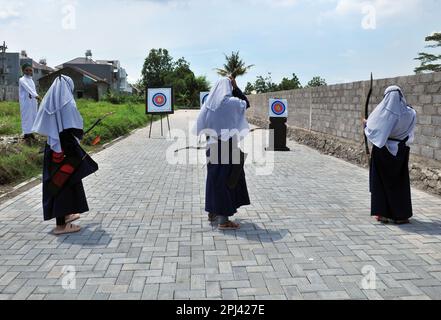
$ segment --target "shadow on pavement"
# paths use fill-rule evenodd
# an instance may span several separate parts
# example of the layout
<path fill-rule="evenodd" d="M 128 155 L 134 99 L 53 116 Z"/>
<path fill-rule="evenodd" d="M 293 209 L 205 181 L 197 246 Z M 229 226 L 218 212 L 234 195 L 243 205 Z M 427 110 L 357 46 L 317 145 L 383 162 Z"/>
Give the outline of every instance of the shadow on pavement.
<path fill-rule="evenodd" d="M 84 246 L 92 246 L 90 247 L 101 246 L 106 247 L 110 243 L 112 239 L 111 235 L 106 232 L 105 230 L 101 229 L 101 224 L 97 223 L 93 223 L 86 225 L 82 225 L 82 230 L 77 233 L 69 234 L 60 236 L 57 238 L 58 242 L 73 244 L 78 244 Z"/>
<path fill-rule="evenodd" d="M 402 225 L 398 225 L 399 228 L 404 231 L 418 234 L 431 235 L 441 235 L 441 221 L 437 220 L 429 221 L 425 220 L 411 219 L 410 224 Z"/>
<path fill-rule="evenodd" d="M 282 240 L 285 236 L 289 234 L 289 229 L 283 229 L 279 230 L 263 229 L 256 224 L 239 220 L 235 221 L 240 224 L 241 228 L 237 230 L 218 230 L 221 232 L 228 234 L 233 234 L 240 238 L 246 239 L 250 241 L 265 242 L 274 242 Z"/>

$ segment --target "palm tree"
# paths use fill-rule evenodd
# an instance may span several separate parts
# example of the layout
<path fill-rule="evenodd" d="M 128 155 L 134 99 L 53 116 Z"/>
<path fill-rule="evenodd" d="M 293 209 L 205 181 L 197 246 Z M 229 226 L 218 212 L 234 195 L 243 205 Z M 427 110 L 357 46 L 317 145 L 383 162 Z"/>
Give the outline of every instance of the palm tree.
<path fill-rule="evenodd" d="M 434 54 L 428 53 L 419 53 L 419 57 L 413 60 L 421 60 L 421 66 L 415 68 L 415 73 L 432 72 L 441 72 L 441 55 Z M 436 42 L 435 44 L 427 45 L 426 48 L 437 48 L 441 47 L 441 33 L 440 32 L 434 33 L 432 35 L 425 38 L 425 42 Z"/>
<path fill-rule="evenodd" d="M 219 69 L 219 68 L 216 69 L 219 75 L 224 77 L 227 76 L 231 76 L 234 78 L 246 74 L 250 68 L 252 68 L 254 65 L 245 66 L 245 62 L 239 57 L 239 51 L 235 52 L 232 52 L 231 56 L 225 55 L 226 60 L 226 64 L 224 64 L 223 69 Z"/>

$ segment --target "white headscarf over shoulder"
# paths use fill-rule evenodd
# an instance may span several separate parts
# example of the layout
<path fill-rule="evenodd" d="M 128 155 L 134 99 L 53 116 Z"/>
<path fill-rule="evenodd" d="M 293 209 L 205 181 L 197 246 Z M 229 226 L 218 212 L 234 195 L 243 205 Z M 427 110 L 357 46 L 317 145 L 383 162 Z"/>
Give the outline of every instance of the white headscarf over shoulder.
<path fill-rule="evenodd" d="M 211 90 L 209 96 L 203 106 L 200 113 L 195 127 L 193 131 L 196 135 L 206 134 L 212 137 L 215 134 L 217 138 L 223 141 L 227 141 L 234 136 L 237 136 L 239 140 L 243 139 L 249 131 L 249 125 L 246 119 L 246 102 L 232 95 L 233 88 L 232 87 L 231 80 L 227 78 L 221 78 Z"/>
<path fill-rule="evenodd" d="M 44 97 L 39 109 L 36 119 L 33 126 L 33 131 L 42 135 L 48 137 L 48 144 L 53 151 L 59 153 L 62 151 L 60 138 L 59 135 L 64 130 L 73 128 L 83 130 L 83 120 L 78 110 L 73 96 L 74 84 L 70 77 L 62 75 L 61 77 L 57 77 Z"/>
<path fill-rule="evenodd" d="M 414 131 L 416 124 L 416 111 L 408 105 L 406 100 L 400 87 L 396 86 L 391 86 L 386 89 L 384 97 L 382 101 L 376 108 L 369 117 L 365 131 L 367 138 L 377 147 L 382 149 L 385 145 L 390 153 L 395 156 L 397 155 L 399 142 L 390 140 L 390 139 L 403 140 L 408 138 L 406 144 L 409 145 L 414 141 Z"/>

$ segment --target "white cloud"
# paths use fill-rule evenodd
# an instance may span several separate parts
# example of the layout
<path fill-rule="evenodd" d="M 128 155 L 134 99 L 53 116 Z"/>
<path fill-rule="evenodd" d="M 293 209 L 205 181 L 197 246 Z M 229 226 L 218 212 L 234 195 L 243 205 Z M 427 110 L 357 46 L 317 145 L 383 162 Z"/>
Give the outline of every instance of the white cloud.
<path fill-rule="evenodd" d="M 318 15 L 317 20 L 318 25 L 323 26 L 328 20 L 337 21 L 342 21 L 346 23 L 348 19 L 357 18 L 355 19 L 360 19 L 362 29 L 368 30 L 371 29 L 377 29 L 378 25 L 383 25 L 393 18 L 407 18 L 418 15 L 424 6 L 423 0 L 338 0 L 321 0 L 321 3 L 333 4 L 333 9 L 323 11 Z"/>
<path fill-rule="evenodd" d="M 18 18 L 20 17 L 20 9 L 23 5 L 20 3 L 16 4 L 18 3 L 11 4 L 10 2 L 8 3 L 5 1 L 0 1 L 0 20 L 6 20 Z"/>
<path fill-rule="evenodd" d="M 352 58 L 356 56 L 356 51 L 352 49 L 347 49 L 346 51 L 340 54 L 341 57 L 348 58 Z"/>
<path fill-rule="evenodd" d="M 286 7 L 288 7 L 296 5 L 298 2 L 298 0 L 273 0 L 268 2 L 271 2 L 269 3 L 275 6 Z"/>

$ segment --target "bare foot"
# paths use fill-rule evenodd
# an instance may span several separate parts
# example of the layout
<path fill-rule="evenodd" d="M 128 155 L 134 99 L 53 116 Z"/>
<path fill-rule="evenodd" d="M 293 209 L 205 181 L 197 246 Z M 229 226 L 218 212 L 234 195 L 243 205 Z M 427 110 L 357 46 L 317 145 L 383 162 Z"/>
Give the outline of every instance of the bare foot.
<path fill-rule="evenodd" d="M 80 214 L 72 214 L 67 216 L 66 217 L 66 224 L 76 221 L 76 220 L 80 219 L 81 215 L 80 217 Z"/>
<path fill-rule="evenodd" d="M 67 223 L 66 225 L 62 226 L 57 226 L 54 230 L 53 228 L 53 233 L 56 235 L 60 235 L 74 233 L 79 232 L 81 229 L 81 227 L 76 225 L 70 224 L 72 223 Z"/>
<path fill-rule="evenodd" d="M 377 216 L 376 218 L 378 222 L 381 222 L 386 224 L 391 222 L 390 221 L 388 218 L 380 216 Z"/>
<path fill-rule="evenodd" d="M 240 229 L 240 225 L 231 221 L 227 221 L 227 222 L 223 224 L 219 224 L 219 229 L 222 230 L 235 230 Z"/>

